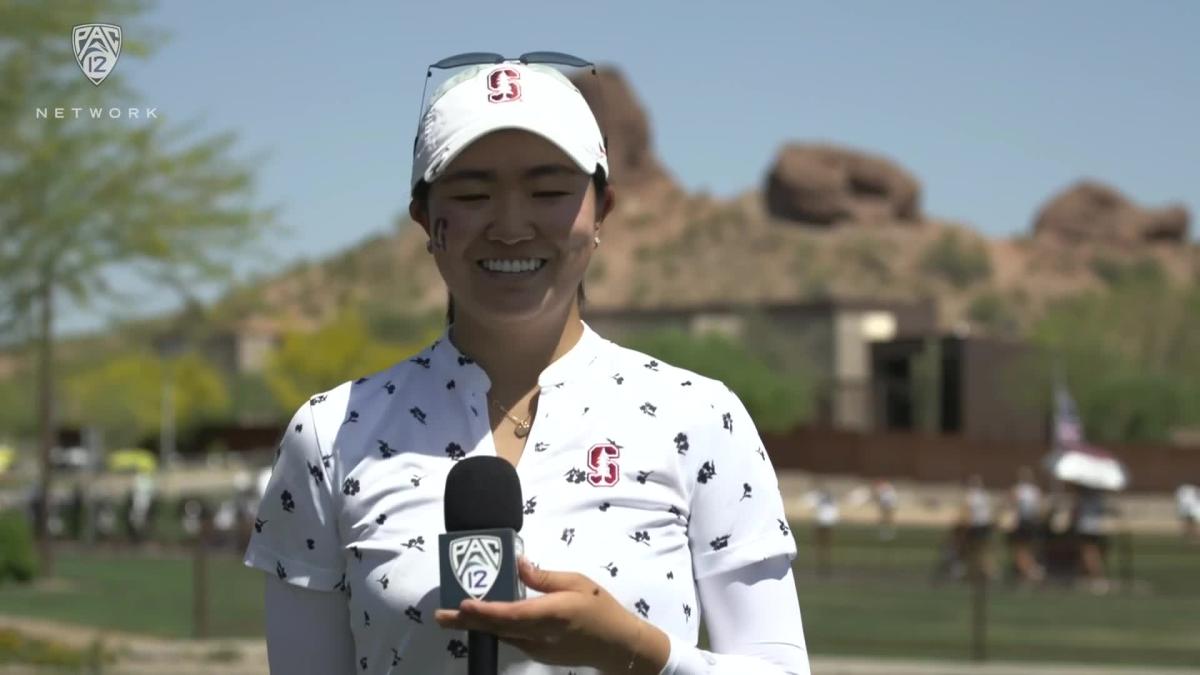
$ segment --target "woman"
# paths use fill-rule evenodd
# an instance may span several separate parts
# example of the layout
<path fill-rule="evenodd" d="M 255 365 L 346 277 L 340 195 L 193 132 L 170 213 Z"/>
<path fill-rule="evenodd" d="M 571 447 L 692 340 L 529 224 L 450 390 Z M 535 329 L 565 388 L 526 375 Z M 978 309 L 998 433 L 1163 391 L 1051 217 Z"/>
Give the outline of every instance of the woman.
<path fill-rule="evenodd" d="M 1008 505 L 1014 515 L 1014 524 L 1008 535 L 1008 540 L 1014 568 L 1022 581 L 1037 582 L 1044 578 L 1044 572 L 1035 555 L 1034 544 L 1039 535 L 1040 524 L 1042 517 L 1042 496 L 1040 488 L 1035 484 L 1032 468 L 1023 465 L 1018 471 L 1018 480 L 1010 492 Z"/>
<path fill-rule="evenodd" d="M 981 476 L 973 473 L 967 481 L 960 513 L 960 522 L 965 525 L 966 556 L 970 573 L 985 579 L 991 578 L 991 562 L 988 553 L 988 547 L 993 525 L 993 514 L 991 497 L 985 489 Z"/>
<path fill-rule="evenodd" d="M 441 337 L 412 359 L 315 396 L 296 413 L 281 444 L 245 562 L 269 573 L 266 597 L 267 646 L 273 673 L 465 673 L 468 628 L 500 635 L 500 671 L 507 674 L 592 673 L 809 673 L 791 562 L 796 554 L 773 470 L 746 408 L 724 385 L 606 341 L 581 321 L 582 280 L 614 201 L 603 137 L 587 103 L 569 80 L 550 68 L 507 62 L 467 69 L 440 88 L 422 119 L 415 151 L 410 212 L 429 236 L 429 249 L 450 293 L 449 324 Z M 516 603 L 465 602 L 458 610 L 438 610 L 437 535 L 443 531 L 441 498 L 446 474 L 457 460 L 475 454 L 500 456 L 516 465 L 525 499 L 523 539 L 530 564 L 520 566 L 531 597 Z M 714 653 L 696 649 L 701 605 Z"/>

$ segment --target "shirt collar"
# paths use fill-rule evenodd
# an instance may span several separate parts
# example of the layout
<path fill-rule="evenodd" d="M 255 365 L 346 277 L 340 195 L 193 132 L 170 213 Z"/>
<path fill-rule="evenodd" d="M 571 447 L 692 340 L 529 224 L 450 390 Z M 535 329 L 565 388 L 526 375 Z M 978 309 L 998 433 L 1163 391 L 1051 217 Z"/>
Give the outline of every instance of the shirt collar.
<path fill-rule="evenodd" d="M 597 361 L 608 341 L 598 334 L 586 322 L 582 322 L 582 332 L 580 338 L 568 351 L 546 367 L 539 376 L 538 383 L 541 388 L 556 387 L 580 377 Z M 456 386 L 478 387 L 485 391 L 490 389 L 491 382 L 485 371 L 472 359 L 458 349 L 450 338 L 450 325 L 443 329 L 441 334 L 421 355 L 431 366 L 456 381 Z"/>

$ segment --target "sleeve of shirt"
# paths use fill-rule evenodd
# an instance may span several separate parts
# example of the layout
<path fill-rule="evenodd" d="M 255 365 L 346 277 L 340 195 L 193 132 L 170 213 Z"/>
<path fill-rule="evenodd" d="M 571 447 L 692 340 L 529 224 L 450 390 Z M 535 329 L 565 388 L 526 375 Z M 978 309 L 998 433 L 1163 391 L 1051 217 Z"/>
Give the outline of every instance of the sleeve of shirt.
<path fill-rule="evenodd" d="M 782 555 L 790 561 L 796 554 L 795 542 L 788 526 L 776 474 L 754 423 L 740 399 L 724 385 L 718 384 L 719 394 L 697 417 L 697 442 L 691 444 L 688 465 L 692 472 L 688 534 L 695 578 L 700 579 Z"/>
<path fill-rule="evenodd" d="M 256 522 L 243 561 L 245 565 L 270 573 L 291 584 L 314 590 L 340 590 L 344 572 L 344 564 L 338 532 L 332 475 L 323 458 L 310 406 L 306 401 L 293 417 L 281 440 L 271 475 L 258 508 Z"/>
<path fill-rule="evenodd" d="M 746 673 L 761 675 L 811 675 L 794 578 L 787 557 L 780 556 L 728 572 L 707 577 L 698 582 L 701 604 L 713 651 L 702 650 L 669 634 L 671 649 L 668 663 L 659 675 L 740 675 Z"/>

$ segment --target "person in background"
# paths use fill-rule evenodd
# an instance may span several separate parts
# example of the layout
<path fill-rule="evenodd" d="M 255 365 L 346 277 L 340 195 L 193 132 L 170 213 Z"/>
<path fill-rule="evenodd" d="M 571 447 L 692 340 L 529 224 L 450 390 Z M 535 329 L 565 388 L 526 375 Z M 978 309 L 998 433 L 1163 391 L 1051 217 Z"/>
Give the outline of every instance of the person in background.
<path fill-rule="evenodd" d="M 1021 466 L 1018 471 L 1018 478 L 1009 495 L 1008 506 L 1014 515 L 1013 527 L 1008 534 L 1008 541 L 1014 568 L 1020 580 L 1028 582 L 1039 582 L 1044 579 L 1045 573 L 1035 556 L 1034 545 L 1039 535 L 1042 512 L 1042 495 L 1041 490 L 1034 481 L 1033 470 L 1027 466 Z"/>
<path fill-rule="evenodd" d="M 894 519 L 898 501 L 898 497 L 895 487 L 885 479 L 878 479 L 873 486 L 873 495 L 878 509 L 879 525 L 879 536 L 882 541 L 892 541 L 895 537 Z"/>
<path fill-rule="evenodd" d="M 1105 567 L 1105 557 L 1108 540 L 1105 524 L 1107 510 L 1103 491 L 1078 485 L 1072 485 L 1074 500 L 1071 515 L 1071 528 L 1079 553 L 1079 560 L 1086 587 L 1093 592 L 1102 594 L 1110 590 Z"/>
<path fill-rule="evenodd" d="M 993 527 L 993 509 L 991 497 L 985 489 L 981 476 L 975 474 L 970 476 L 967 482 L 960 513 L 960 520 L 965 526 L 965 540 L 966 556 L 971 573 L 983 575 L 985 579 L 991 577 L 991 565 L 987 550 Z"/>
<path fill-rule="evenodd" d="M 831 491 L 819 482 L 808 498 L 814 511 L 814 548 L 817 572 L 821 576 L 829 576 L 832 572 L 832 545 L 833 529 L 841 517 L 836 499 Z"/>
<path fill-rule="evenodd" d="M 1200 532 L 1197 528 L 1197 521 L 1200 517 L 1200 490 L 1195 485 L 1185 484 L 1179 486 L 1176 492 L 1177 511 L 1182 525 L 1182 533 L 1185 540 L 1192 541 L 1200 541 Z"/>

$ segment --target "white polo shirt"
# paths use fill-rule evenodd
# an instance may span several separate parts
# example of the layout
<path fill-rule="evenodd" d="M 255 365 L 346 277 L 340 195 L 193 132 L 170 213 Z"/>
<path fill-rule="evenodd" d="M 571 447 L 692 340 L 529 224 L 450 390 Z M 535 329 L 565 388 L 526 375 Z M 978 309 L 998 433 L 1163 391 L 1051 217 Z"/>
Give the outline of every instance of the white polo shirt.
<path fill-rule="evenodd" d="M 523 537 L 527 557 L 545 569 L 577 571 L 600 583 L 631 611 L 688 644 L 696 644 L 700 619 L 695 580 L 778 556 L 795 557 L 795 543 L 788 528 L 774 470 L 746 408 L 725 385 L 609 342 L 585 324 L 580 342 L 541 373 L 536 417 L 517 467 L 525 502 Z M 447 471 L 464 456 L 496 454 L 487 413 L 488 376 L 453 346 L 447 332 L 413 358 L 313 397 L 296 412 L 281 442 L 244 562 L 298 586 L 346 594 L 360 673 L 466 674 L 466 632 L 441 629 L 432 618 L 438 602 L 437 536 L 444 531 L 442 499 Z M 520 651 L 500 644 L 500 671 L 514 675 L 586 674 L 592 669 L 552 667 L 528 661 Z"/>

